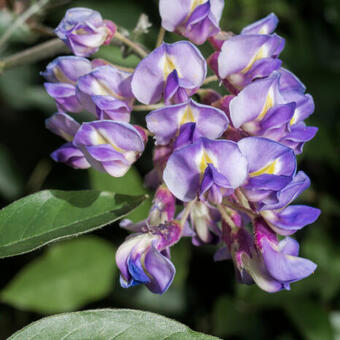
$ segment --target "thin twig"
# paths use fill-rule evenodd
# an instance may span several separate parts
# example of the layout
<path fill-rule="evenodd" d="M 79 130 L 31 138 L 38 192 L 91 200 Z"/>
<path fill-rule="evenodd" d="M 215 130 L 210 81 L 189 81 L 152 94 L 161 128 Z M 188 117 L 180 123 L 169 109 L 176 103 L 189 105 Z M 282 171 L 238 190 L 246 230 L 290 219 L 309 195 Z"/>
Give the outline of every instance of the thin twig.
<path fill-rule="evenodd" d="M 133 107 L 133 111 L 150 111 L 158 109 L 164 107 L 164 104 L 162 103 L 158 103 L 160 104 L 146 105 L 134 105 Z"/>
<path fill-rule="evenodd" d="M 109 64 L 115 67 L 120 70 L 127 72 L 133 73 L 135 70 L 136 69 L 122 66 L 115 64 L 111 63 Z"/>
<path fill-rule="evenodd" d="M 132 41 L 117 31 L 114 36 L 115 40 L 114 38 L 112 42 L 114 45 L 117 40 L 131 48 L 137 56 L 138 56 L 142 59 L 146 57 L 148 54 L 147 52 L 136 43 Z"/>
<path fill-rule="evenodd" d="M 159 32 L 156 44 L 156 48 L 160 46 L 164 40 L 164 37 L 166 32 L 164 28 L 162 26 L 159 31 Z"/>
<path fill-rule="evenodd" d="M 251 207 L 248 200 L 242 191 L 241 188 L 239 188 L 235 190 L 235 194 L 237 198 L 241 205 L 245 207 L 246 208 L 251 210 Z"/>
<path fill-rule="evenodd" d="M 185 224 L 185 223 L 187 220 L 192 209 L 193 204 L 196 202 L 196 199 L 193 200 L 188 203 L 183 211 L 183 214 L 180 221 L 180 224 L 183 228 Z"/>
<path fill-rule="evenodd" d="M 41 35 L 51 37 L 55 37 L 54 29 L 50 27 L 48 27 L 44 25 L 34 22 L 30 23 L 28 23 L 28 27 L 33 31 L 38 33 Z"/>
<path fill-rule="evenodd" d="M 231 229 L 235 230 L 238 229 L 238 228 L 232 219 L 226 211 L 224 206 L 219 204 L 217 207 L 222 216 L 222 217 L 228 224 L 231 228 Z"/>
<path fill-rule="evenodd" d="M 223 200 L 223 205 L 227 207 L 229 207 L 235 210 L 237 210 L 243 212 L 251 217 L 257 217 L 257 214 L 253 211 L 244 207 L 241 206 L 226 199 Z"/>
<path fill-rule="evenodd" d="M 20 15 L 13 23 L 5 32 L 0 39 L 0 48 L 2 48 L 18 27 L 22 26 L 29 18 L 40 11 L 49 1 L 50 0 L 41 0 L 36 2 Z"/>
<path fill-rule="evenodd" d="M 27 192 L 29 193 L 33 193 L 39 191 L 43 185 L 47 177 L 50 173 L 52 169 L 52 164 L 50 160 L 48 159 L 41 159 L 37 164 L 33 170 L 33 171 L 27 183 L 26 188 Z"/>
<path fill-rule="evenodd" d="M 203 85 L 205 85 L 212 82 L 217 81 L 218 81 L 218 77 L 216 75 L 212 75 L 212 76 L 207 77 L 204 82 Z"/>
<path fill-rule="evenodd" d="M 54 56 L 58 54 L 67 52 L 69 50 L 66 46 L 62 41 L 57 38 L 55 38 L 20 52 L 6 58 L 0 60 L 0 74 L 5 70 L 18 66 L 26 64 L 33 63 L 46 58 Z"/>

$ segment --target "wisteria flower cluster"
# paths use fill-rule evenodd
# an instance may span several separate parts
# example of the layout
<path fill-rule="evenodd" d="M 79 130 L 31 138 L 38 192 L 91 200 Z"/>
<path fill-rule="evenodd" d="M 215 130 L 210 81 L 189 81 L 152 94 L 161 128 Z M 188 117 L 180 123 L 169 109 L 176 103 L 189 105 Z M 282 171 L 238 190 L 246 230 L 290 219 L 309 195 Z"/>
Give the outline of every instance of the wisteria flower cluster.
<path fill-rule="evenodd" d="M 114 37 L 117 28 L 112 22 L 103 20 L 98 12 L 83 8 L 74 8 L 68 11 L 55 33 L 69 46 L 75 56 L 60 57 L 50 63 L 42 74 L 46 79 L 45 88 L 55 100 L 59 111 L 46 121 L 47 128 L 67 141 L 51 155 L 53 159 L 78 169 L 94 168 L 115 177 L 123 176 L 142 154 L 150 136 L 154 139 L 153 170 L 146 176 L 145 183 L 156 191 L 148 218 L 135 224 L 128 220 L 122 220 L 121 227 L 133 232 L 116 252 L 116 261 L 121 273 L 121 284 L 124 288 L 144 283 L 153 293 L 165 293 L 175 276 L 175 268 L 171 261 L 170 248 L 184 237 L 191 237 L 195 246 L 210 244 L 217 245 L 215 260 L 233 259 L 238 280 L 243 283 L 255 283 L 268 293 L 290 288 L 290 284 L 311 275 L 317 267 L 313 262 L 299 256 L 299 243 L 290 236 L 319 217 L 320 211 L 313 207 L 291 204 L 311 183 L 304 171 L 297 171 L 296 155 L 302 152 L 304 143 L 312 139 L 318 128 L 307 126 L 304 121 L 315 111 L 312 96 L 305 93 L 306 88 L 296 76 L 282 67 L 279 57 L 285 43 L 283 38 L 273 33 L 278 23 L 277 17 L 272 14 L 246 27 L 237 35 L 221 31 L 219 24 L 224 5 L 223 0 L 160 0 L 159 5 L 163 28 L 189 39 L 170 44 L 164 42 L 141 60 L 133 72 L 124 71 L 104 60 L 86 59 Z M 150 112 L 145 116 L 146 126 L 138 126 L 130 123 L 136 100 Z M 220 83 L 220 93 L 206 87 L 207 65 L 215 72 Z M 94 120 L 80 124 L 66 113 L 77 113 L 84 110 L 91 112 Z M 209 40 L 214 51 L 207 61 L 196 46 Z"/>

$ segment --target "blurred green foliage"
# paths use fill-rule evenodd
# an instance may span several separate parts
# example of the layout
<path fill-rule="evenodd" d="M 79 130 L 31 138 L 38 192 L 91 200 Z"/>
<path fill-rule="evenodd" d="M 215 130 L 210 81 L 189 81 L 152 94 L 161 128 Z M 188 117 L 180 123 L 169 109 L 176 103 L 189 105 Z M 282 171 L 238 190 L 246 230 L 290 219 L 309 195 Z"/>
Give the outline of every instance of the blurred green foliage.
<path fill-rule="evenodd" d="M 307 86 L 307 91 L 313 95 L 316 105 L 316 111 L 307 124 L 320 127 L 316 138 L 305 146 L 304 153 L 298 157 L 300 167 L 311 177 L 312 187 L 300 198 L 301 202 L 320 207 L 324 211 L 318 222 L 297 234 L 303 256 L 308 257 L 319 265 L 315 274 L 307 279 L 292 285 L 292 291 L 273 294 L 264 293 L 254 286 L 242 286 L 235 281 L 231 262 L 214 263 L 212 259 L 214 249 L 210 247 L 193 248 L 189 240 L 173 247 L 173 257 L 177 270 L 175 282 L 166 294 L 160 297 L 151 294 L 143 287 L 135 287 L 128 290 L 122 289 L 116 281 L 107 292 L 108 296 L 98 294 L 99 301 L 90 303 L 93 299 L 83 298 L 72 306 L 59 306 L 58 311 L 81 308 L 116 307 L 145 309 L 173 317 L 194 329 L 227 339 L 340 339 L 340 234 L 338 226 L 340 221 L 340 151 L 340 84 L 340 1 L 336 0 L 227 0 L 222 22 L 222 29 L 237 33 L 246 25 L 272 12 L 276 13 L 281 20 L 277 33 L 286 39 L 286 47 L 281 56 L 286 67 L 296 73 Z M 0 127 L 1 142 L 0 155 L 0 196 L 2 207 L 17 197 L 28 193 L 27 184 L 38 163 L 45 159 L 62 141 L 44 130 L 44 119 L 56 110 L 53 102 L 45 93 L 39 73 L 50 60 L 46 60 L 36 64 L 20 67 L 0 75 L 0 100 L 1 104 Z M 153 25 L 148 35 L 141 36 L 139 40 L 152 51 L 157 36 L 160 19 L 158 15 L 157 0 L 92 0 L 84 1 L 52 0 L 43 12 L 30 20 L 52 27 L 56 26 L 67 8 L 77 6 L 90 7 L 100 11 L 105 18 L 113 20 L 122 28 L 132 31 L 141 13 L 146 13 Z M 92 171 L 76 171 L 55 163 L 42 186 L 43 188 L 70 189 L 92 188 L 110 190 L 120 190 L 124 193 L 145 193 L 141 179 L 151 168 L 150 146 L 147 154 L 126 177 L 118 181 Z M 4 339 L 13 332 L 41 316 L 47 310 L 31 305 L 21 305 L 7 299 L 7 304 L 0 304 L 0 338 Z M 51 248 L 46 254 L 41 255 L 41 251 L 0 262 L 0 288 L 7 293 L 25 272 L 41 261 L 47 261 L 52 252 Z M 25 25 L 13 36 L 3 54 L 7 55 L 24 49 L 48 38 L 32 31 Z M 134 56 L 122 60 L 120 48 L 107 46 L 99 51 L 97 56 L 128 67 L 134 67 L 138 61 Z M 117 225 L 94 233 L 117 247 L 126 235 Z M 11 21 L 14 14 L 3 9 L 0 16 L 0 35 Z M 201 51 L 207 56 L 212 52 L 210 46 L 204 44 Z M 165 39 L 170 42 L 180 38 L 174 34 L 167 33 Z M 26 294 L 34 294 L 36 287 L 26 285 Z M 143 113 L 135 113 L 134 121 L 143 122 Z M 140 208 L 139 217 L 144 216 L 149 203 Z M 0 1 L 0 5 L 24 2 L 17 1 Z M 88 272 L 83 266 L 83 272 L 77 280 Z M 114 254 L 107 261 L 111 264 Z M 63 289 L 59 284 L 55 289 Z M 98 254 L 98 263 L 102 260 Z"/>
<path fill-rule="evenodd" d="M 91 236 L 84 236 L 78 239 L 62 242 L 48 248 L 46 252 L 21 270 L 2 292 L 0 296 L 1 301 L 12 305 L 20 309 L 34 311 L 41 313 L 51 314 L 68 311 L 73 311 L 90 302 L 99 300 L 106 296 L 112 289 L 114 274 L 116 270 L 114 263 L 115 248 L 107 241 Z"/>

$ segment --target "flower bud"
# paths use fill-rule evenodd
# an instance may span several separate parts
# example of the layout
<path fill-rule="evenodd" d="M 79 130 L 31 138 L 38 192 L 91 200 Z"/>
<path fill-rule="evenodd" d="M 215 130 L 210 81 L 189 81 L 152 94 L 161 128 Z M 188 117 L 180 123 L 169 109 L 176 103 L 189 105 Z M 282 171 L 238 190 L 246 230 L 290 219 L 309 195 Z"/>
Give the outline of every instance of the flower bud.
<path fill-rule="evenodd" d="M 104 44 L 108 44 L 116 32 L 116 26 L 112 21 L 103 20 L 99 12 L 86 8 L 70 8 L 67 12 L 55 31 L 56 35 L 69 47 L 76 56 L 86 57 L 97 52 L 100 46 Z"/>

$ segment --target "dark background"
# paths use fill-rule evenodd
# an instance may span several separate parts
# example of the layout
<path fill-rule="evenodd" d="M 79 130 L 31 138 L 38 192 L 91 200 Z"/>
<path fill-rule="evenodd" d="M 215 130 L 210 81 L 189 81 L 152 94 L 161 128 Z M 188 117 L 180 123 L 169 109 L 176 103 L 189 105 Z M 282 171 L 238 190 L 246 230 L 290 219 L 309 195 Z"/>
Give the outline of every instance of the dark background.
<path fill-rule="evenodd" d="M 302 155 L 298 156 L 299 167 L 309 175 L 313 186 L 301 196 L 300 201 L 321 208 L 324 212 L 316 223 L 297 233 L 296 237 L 301 243 L 301 254 L 319 264 L 316 273 L 303 281 L 293 284 L 291 292 L 265 293 L 255 286 L 242 286 L 235 281 L 232 262 L 213 263 L 214 247 L 195 248 L 188 240 L 174 247 L 174 260 L 178 271 L 174 284 L 166 294 L 160 297 L 149 294 L 144 287 L 136 287 L 127 291 L 119 287 L 117 271 L 111 289 L 97 301 L 85 300 L 78 309 L 113 307 L 144 309 L 172 317 L 196 330 L 228 339 L 340 339 L 340 239 L 339 224 L 340 208 L 339 183 L 340 85 L 340 2 L 336 0 L 227 0 L 221 26 L 223 30 L 238 32 L 246 25 L 272 12 L 278 15 L 280 22 L 277 33 L 286 39 L 286 47 L 281 56 L 285 67 L 297 74 L 307 87 L 307 92 L 313 95 L 316 105 L 316 112 L 306 123 L 320 128 L 316 138 L 307 144 Z M 55 111 L 55 104 L 44 91 L 42 78 L 39 74 L 50 60 L 44 60 L 32 65 L 20 67 L 0 74 L 0 201 L 1 207 L 22 196 L 46 188 L 70 190 L 96 187 L 93 175 L 89 175 L 88 171 L 79 171 L 52 162 L 48 155 L 61 144 L 61 140 L 44 129 L 44 120 Z M 140 14 L 145 12 L 153 25 L 148 35 L 139 38 L 151 50 L 154 46 L 160 22 L 157 1 L 143 0 L 90 0 L 83 1 L 51 1 L 40 13 L 29 20 L 28 25 L 22 25 L 12 37 L 2 55 L 10 55 L 50 38 L 37 30 L 38 24 L 55 28 L 67 8 L 76 6 L 89 7 L 100 11 L 104 18 L 112 20 L 125 29 L 132 31 Z M 0 303 L 0 339 L 4 339 L 15 331 L 45 315 L 37 308 L 24 307 L 13 303 Z M 0 290 L 5 288 L 27 264 L 45 254 L 46 248 L 28 254 L 0 261 Z M 20 12 L 30 1 L 0 1 L 0 35 L 13 20 L 12 12 Z M 93 233 L 117 247 L 126 235 L 116 224 Z M 119 48 L 106 47 L 98 55 L 133 68 L 138 60 L 133 56 L 121 61 Z M 136 164 L 138 171 L 142 176 L 151 168 L 150 153 Z M 181 37 L 167 33 L 165 41 L 173 41 Z M 208 45 L 201 49 L 207 57 L 212 51 Z M 143 113 L 135 113 L 137 121 L 142 121 Z"/>

